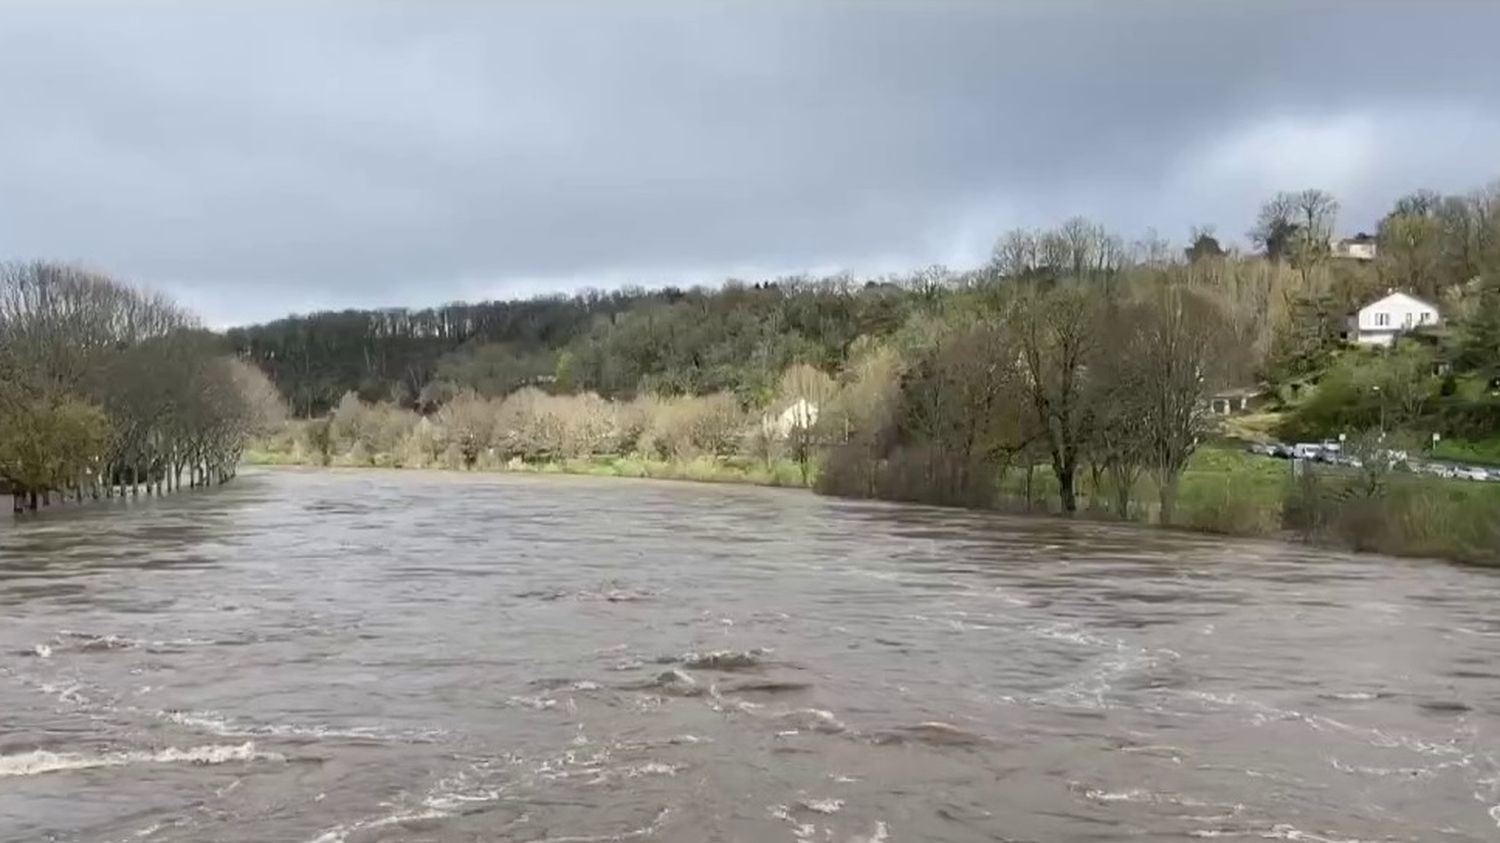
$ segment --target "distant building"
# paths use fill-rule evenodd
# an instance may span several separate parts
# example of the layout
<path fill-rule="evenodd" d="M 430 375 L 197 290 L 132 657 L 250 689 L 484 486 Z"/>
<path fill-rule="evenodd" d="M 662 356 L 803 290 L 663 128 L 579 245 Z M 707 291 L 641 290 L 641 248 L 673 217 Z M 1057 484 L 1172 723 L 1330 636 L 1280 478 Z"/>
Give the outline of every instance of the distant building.
<path fill-rule="evenodd" d="M 1330 243 L 1331 254 L 1335 257 L 1364 261 L 1370 261 L 1375 259 L 1377 255 L 1377 237 L 1361 232 L 1353 237 L 1334 241 Z"/>
<path fill-rule="evenodd" d="M 767 412 L 762 419 L 762 428 L 770 438 L 785 439 L 795 430 L 806 430 L 816 425 L 819 415 L 819 406 L 804 399 L 798 399 L 779 413 Z"/>
<path fill-rule="evenodd" d="M 1347 339 L 1356 344 L 1372 346 L 1390 346 L 1400 333 L 1424 327 L 1441 325 L 1441 315 L 1434 305 L 1403 292 L 1392 292 L 1387 295 L 1359 309 L 1348 321 Z"/>
<path fill-rule="evenodd" d="M 1250 400 L 1258 395 L 1261 390 L 1251 387 L 1222 390 L 1214 393 L 1208 399 L 1209 412 L 1214 415 L 1232 415 L 1248 411 Z"/>

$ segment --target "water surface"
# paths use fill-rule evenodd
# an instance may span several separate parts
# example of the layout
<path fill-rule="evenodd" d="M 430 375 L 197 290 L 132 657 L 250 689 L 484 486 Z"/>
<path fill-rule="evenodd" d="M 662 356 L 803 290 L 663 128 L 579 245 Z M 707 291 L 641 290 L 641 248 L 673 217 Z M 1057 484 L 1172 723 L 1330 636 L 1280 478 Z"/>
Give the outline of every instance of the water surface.
<path fill-rule="evenodd" d="M 211 492 L 78 509 L 0 528 L 0 840 L 135 841 L 1060 841 L 1212 838 L 1323 841 L 1480 841 L 1500 835 L 1500 580 L 1485 570 L 1127 529 L 825 499 L 793 491 L 580 478 L 274 470 Z"/>

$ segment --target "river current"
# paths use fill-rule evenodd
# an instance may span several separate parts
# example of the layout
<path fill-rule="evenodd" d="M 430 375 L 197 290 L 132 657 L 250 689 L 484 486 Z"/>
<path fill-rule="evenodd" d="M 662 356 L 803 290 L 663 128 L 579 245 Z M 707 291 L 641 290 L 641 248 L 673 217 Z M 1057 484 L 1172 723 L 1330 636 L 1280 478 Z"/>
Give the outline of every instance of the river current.
<path fill-rule="evenodd" d="M 1092 524 L 827 499 L 789 490 L 583 478 L 394 472 L 274 470 L 246 474 L 221 490 L 76 507 L 0 524 L 0 841 L 165 841 L 1073 841 L 1138 840 L 1477 841 L 1500 837 L 1500 571 Z"/>

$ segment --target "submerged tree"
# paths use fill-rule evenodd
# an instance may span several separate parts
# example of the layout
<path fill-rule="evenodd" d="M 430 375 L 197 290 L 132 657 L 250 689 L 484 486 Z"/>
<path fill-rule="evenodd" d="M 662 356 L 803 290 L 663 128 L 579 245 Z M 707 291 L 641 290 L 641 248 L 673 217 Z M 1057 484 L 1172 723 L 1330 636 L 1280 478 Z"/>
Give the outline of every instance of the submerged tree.
<path fill-rule="evenodd" d="M 218 337 L 198 329 L 194 321 L 164 298 L 132 289 L 100 274 L 65 265 L 37 262 L 0 265 L 0 442 L 0 477 L 27 500 L 69 490 L 98 494 L 159 492 L 180 486 L 185 471 L 191 484 L 221 481 L 232 475 L 245 441 L 281 403 L 263 376 L 258 378 L 230 356 Z"/>

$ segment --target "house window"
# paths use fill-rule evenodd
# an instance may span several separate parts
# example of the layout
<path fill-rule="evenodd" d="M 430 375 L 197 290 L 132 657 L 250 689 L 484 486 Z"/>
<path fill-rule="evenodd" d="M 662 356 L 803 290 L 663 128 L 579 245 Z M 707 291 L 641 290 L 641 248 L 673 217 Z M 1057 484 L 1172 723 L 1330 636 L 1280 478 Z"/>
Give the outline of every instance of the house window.
<path fill-rule="evenodd" d="M 1412 326 L 1414 319 L 1414 314 L 1409 312 L 1404 315 L 1404 326 L 1408 328 Z"/>
<path fill-rule="evenodd" d="M 1390 323 L 1390 313 L 1380 312 L 1375 314 L 1374 322 L 1377 327 L 1387 327 Z"/>
<path fill-rule="evenodd" d="M 1422 312 L 1419 317 L 1419 324 L 1426 324 L 1430 321 L 1431 314 L 1427 312 Z"/>

